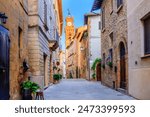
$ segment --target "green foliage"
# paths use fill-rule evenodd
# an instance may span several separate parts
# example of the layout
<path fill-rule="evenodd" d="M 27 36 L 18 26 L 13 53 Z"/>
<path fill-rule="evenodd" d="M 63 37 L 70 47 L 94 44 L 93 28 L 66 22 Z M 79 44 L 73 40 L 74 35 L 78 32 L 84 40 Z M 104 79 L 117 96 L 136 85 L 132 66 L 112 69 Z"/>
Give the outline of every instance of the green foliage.
<path fill-rule="evenodd" d="M 40 87 L 37 83 L 29 81 L 26 81 L 21 84 L 21 88 L 22 90 L 25 89 L 30 89 L 34 94 L 39 88 L 40 90 Z"/>
<path fill-rule="evenodd" d="M 97 78 L 96 77 L 96 73 L 93 73 L 92 76 L 93 79 Z"/>
<path fill-rule="evenodd" d="M 60 74 L 54 74 L 53 77 L 54 80 L 59 81 L 61 78 L 62 80 L 62 75 Z"/>
<path fill-rule="evenodd" d="M 34 93 L 41 87 L 37 84 L 33 82 L 32 84 L 31 91 Z"/>
<path fill-rule="evenodd" d="M 113 67 L 113 63 L 112 62 L 108 62 L 107 65 L 112 68 Z"/>
<path fill-rule="evenodd" d="M 60 74 L 59 73 L 59 78 L 62 79 L 62 75 Z"/>
<path fill-rule="evenodd" d="M 94 59 L 96 60 L 94 61 L 92 66 L 91 69 L 95 71 L 97 63 L 100 63 L 101 61 L 101 59 L 100 58 L 96 58 L 98 59 Z"/>

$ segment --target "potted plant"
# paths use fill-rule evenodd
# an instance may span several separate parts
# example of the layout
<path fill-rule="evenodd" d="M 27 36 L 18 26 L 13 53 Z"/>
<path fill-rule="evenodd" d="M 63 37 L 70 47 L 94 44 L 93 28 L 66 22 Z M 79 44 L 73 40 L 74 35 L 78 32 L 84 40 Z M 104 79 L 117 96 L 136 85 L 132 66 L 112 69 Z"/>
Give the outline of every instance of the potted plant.
<path fill-rule="evenodd" d="M 21 88 L 22 98 L 24 100 L 32 100 L 32 92 L 34 95 L 39 88 L 40 90 L 40 87 L 37 83 L 33 82 L 32 82 L 28 80 L 29 81 L 26 81 L 21 84 Z"/>
<path fill-rule="evenodd" d="M 60 75 L 59 74 L 55 74 L 53 75 L 54 83 L 57 83 L 60 79 Z"/>
<path fill-rule="evenodd" d="M 61 80 L 62 79 L 62 75 L 60 73 L 59 75 L 59 79 Z"/>

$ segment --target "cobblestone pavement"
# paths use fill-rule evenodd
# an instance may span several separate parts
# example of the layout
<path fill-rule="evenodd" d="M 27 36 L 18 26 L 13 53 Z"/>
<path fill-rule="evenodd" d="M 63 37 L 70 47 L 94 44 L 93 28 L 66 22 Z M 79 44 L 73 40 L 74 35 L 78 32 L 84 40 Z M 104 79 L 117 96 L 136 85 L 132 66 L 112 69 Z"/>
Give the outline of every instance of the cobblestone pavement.
<path fill-rule="evenodd" d="M 60 83 L 51 86 L 44 91 L 44 95 L 46 100 L 132 100 L 135 99 L 131 97 L 116 91 L 109 88 L 105 86 L 101 85 L 101 83 L 99 82 L 88 81 L 83 79 L 70 79 L 68 80 L 64 80 L 60 81 Z"/>

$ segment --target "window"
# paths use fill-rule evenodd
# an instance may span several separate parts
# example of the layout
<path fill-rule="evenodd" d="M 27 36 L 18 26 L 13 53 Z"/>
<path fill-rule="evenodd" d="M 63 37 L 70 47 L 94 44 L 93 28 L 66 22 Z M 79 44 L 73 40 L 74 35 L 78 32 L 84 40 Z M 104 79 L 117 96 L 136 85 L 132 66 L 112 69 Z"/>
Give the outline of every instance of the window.
<path fill-rule="evenodd" d="M 98 24 L 99 26 L 99 30 L 101 30 L 101 24 L 100 20 Z"/>
<path fill-rule="evenodd" d="M 44 0 L 44 27 L 47 32 L 49 29 L 47 23 L 47 17 L 48 19 L 47 14 L 47 7 L 46 0 Z"/>
<path fill-rule="evenodd" d="M 118 8 L 123 4 L 123 0 L 117 0 L 117 8 Z"/>
<path fill-rule="evenodd" d="M 105 8 L 103 8 L 102 11 L 102 29 L 106 28 L 105 27 Z"/>
<path fill-rule="evenodd" d="M 144 43 L 145 47 L 145 54 L 150 54 L 150 16 L 144 20 L 144 37 L 145 37 L 144 41 L 145 45 Z"/>
<path fill-rule="evenodd" d="M 23 36 L 23 32 L 21 28 L 19 26 L 18 29 L 18 45 L 19 51 L 18 49 L 19 53 L 19 58 L 21 58 L 21 54 L 22 44 Z"/>
<path fill-rule="evenodd" d="M 113 49 L 111 49 L 113 48 L 109 49 L 109 54 L 110 62 L 113 62 Z"/>
<path fill-rule="evenodd" d="M 46 26 L 47 24 L 47 5 L 45 0 L 44 2 L 44 22 Z"/>

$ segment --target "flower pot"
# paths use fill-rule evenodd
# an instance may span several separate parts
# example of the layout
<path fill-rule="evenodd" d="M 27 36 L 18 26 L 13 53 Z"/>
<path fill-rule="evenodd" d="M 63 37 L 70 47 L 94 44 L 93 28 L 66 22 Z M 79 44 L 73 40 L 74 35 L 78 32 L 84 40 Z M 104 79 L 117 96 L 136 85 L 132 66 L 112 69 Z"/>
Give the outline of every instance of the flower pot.
<path fill-rule="evenodd" d="M 32 93 L 30 89 L 23 89 L 22 95 L 22 99 L 25 100 L 32 100 Z"/>

